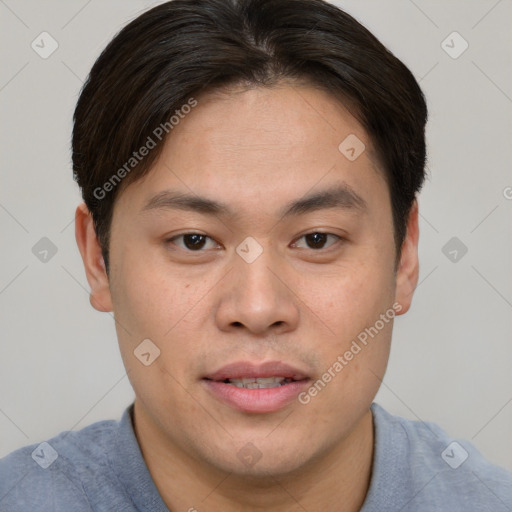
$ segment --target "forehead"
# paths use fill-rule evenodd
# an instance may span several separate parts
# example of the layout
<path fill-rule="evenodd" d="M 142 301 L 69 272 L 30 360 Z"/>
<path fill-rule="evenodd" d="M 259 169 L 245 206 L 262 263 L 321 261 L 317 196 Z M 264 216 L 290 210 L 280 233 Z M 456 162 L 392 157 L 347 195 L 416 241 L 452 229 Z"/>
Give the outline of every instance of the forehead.
<path fill-rule="evenodd" d="M 229 198 L 225 201 L 242 207 L 246 204 L 264 204 L 274 202 L 287 202 L 318 187 L 323 189 L 342 180 L 369 199 L 373 192 L 387 193 L 384 176 L 374 157 L 372 143 L 362 126 L 340 102 L 326 92 L 307 85 L 282 84 L 275 87 L 217 91 L 197 97 L 197 106 L 174 126 L 157 161 L 146 177 L 127 187 L 127 200 L 141 208 L 153 196 L 168 189 L 214 198 Z M 350 148 L 361 154 L 346 153 L 348 139 Z"/>

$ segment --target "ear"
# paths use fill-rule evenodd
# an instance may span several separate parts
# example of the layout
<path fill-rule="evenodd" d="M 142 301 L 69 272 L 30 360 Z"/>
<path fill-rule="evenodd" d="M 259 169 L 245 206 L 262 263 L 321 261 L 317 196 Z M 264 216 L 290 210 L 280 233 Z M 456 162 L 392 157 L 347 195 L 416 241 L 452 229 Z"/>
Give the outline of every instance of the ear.
<path fill-rule="evenodd" d="M 418 205 L 417 200 L 414 200 L 409 216 L 407 224 L 407 232 L 402 247 L 400 262 L 397 272 L 396 281 L 395 299 L 403 308 L 396 314 L 404 314 L 409 310 L 412 300 L 413 294 L 417 285 L 419 272 L 418 249 L 419 234 L 418 217 Z"/>
<path fill-rule="evenodd" d="M 110 291 L 108 275 L 107 275 L 101 249 L 94 226 L 92 216 L 84 202 L 77 207 L 75 218 L 75 235 L 78 247 L 82 257 L 87 279 L 91 289 L 90 296 L 90 304 L 97 310 L 101 312 L 108 312 L 112 311 L 112 301 Z"/>

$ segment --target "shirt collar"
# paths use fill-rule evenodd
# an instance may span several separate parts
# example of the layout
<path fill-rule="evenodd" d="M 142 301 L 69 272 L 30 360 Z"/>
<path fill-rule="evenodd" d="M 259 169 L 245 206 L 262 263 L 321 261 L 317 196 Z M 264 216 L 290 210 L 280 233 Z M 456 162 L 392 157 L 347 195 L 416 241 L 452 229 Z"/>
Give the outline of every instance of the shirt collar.
<path fill-rule="evenodd" d="M 373 418 L 374 438 L 374 450 L 370 485 L 364 502 L 360 512 L 368 512 L 376 510 L 383 510 L 383 504 L 387 506 L 386 510 L 401 510 L 411 499 L 409 492 L 411 485 L 411 472 L 408 464 L 407 453 L 408 437 L 406 431 L 401 426 L 396 424 L 396 418 L 391 415 L 378 404 L 373 403 L 371 409 Z"/>
<path fill-rule="evenodd" d="M 133 427 L 133 404 L 125 410 L 119 424 L 114 444 L 110 450 L 110 459 L 115 472 L 130 498 L 139 511 L 164 512 L 169 512 L 160 495 L 153 481 L 143 458 Z"/>
<path fill-rule="evenodd" d="M 377 404 L 373 402 L 371 409 L 373 418 L 374 438 L 374 449 L 371 480 L 368 492 L 360 512 L 368 512 L 378 509 L 379 504 L 385 503 L 403 507 L 409 500 L 407 483 L 411 479 L 410 472 L 406 466 L 406 456 L 405 449 L 408 441 L 406 431 L 401 428 L 394 428 L 393 417 Z M 133 404 L 125 410 L 119 424 L 114 444 L 110 451 L 110 459 L 114 470 L 136 508 L 141 511 L 162 512 L 169 512 L 160 495 L 153 481 L 143 458 L 133 427 Z"/>

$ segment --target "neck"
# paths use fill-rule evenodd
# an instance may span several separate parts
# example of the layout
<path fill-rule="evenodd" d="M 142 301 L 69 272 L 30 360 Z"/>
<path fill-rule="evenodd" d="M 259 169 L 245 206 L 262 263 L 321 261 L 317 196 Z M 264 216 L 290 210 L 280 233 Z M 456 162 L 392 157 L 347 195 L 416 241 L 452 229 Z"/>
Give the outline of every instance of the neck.
<path fill-rule="evenodd" d="M 134 411 L 135 432 L 145 461 L 156 487 L 169 510 L 186 510 L 192 512 L 206 510 L 229 512 L 243 510 L 249 512 L 285 512 L 311 510 L 335 510 L 339 512 L 355 512 L 360 510 L 368 490 L 371 476 L 373 453 L 373 419 L 370 409 L 366 412 L 349 435 L 328 450 L 286 475 L 247 476 L 223 471 L 194 457 L 168 440 L 157 426 L 153 424 L 136 401 Z"/>

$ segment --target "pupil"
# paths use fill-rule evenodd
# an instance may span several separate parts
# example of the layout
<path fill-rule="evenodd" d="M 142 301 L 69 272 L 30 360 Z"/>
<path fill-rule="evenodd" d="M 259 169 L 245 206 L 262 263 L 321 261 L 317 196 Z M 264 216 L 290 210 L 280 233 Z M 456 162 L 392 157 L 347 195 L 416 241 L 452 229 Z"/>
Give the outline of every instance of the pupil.
<path fill-rule="evenodd" d="M 205 242 L 205 235 L 195 234 L 184 235 L 184 242 L 187 248 L 192 249 L 196 249 L 201 248 L 204 246 Z"/>
<path fill-rule="evenodd" d="M 313 233 L 305 236 L 308 244 L 311 248 L 322 248 L 326 241 L 327 234 L 323 233 Z"/>

